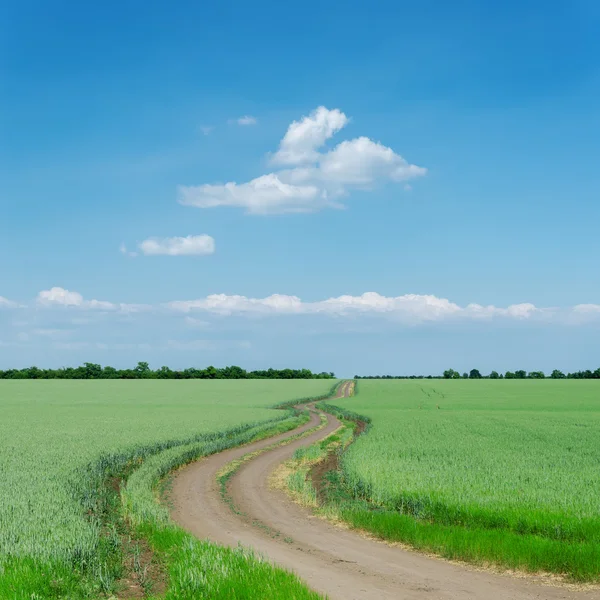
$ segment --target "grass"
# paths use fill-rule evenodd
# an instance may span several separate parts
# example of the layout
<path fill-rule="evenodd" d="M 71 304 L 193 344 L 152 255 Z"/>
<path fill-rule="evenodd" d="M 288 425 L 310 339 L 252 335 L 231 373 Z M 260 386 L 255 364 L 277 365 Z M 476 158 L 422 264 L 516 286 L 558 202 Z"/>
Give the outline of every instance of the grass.
<path fill-rule="evenodd" d="M 266 597 L 315 600 L 321 596 L 309 590 L 295 575 L 274 566 L 246 548 L 230 549 L 205 541 L 198 540 L 171 522 L 167 508 L 158 502 L 156 491 L 162 479 L 175 468 L 203 456 L 278 434 L 296 427 L 306 421 L 306 414 L 302 414 L 271 425 L 255 427 L 238 435 L 207 441 L 202 441 L 166 450 L 149 458 L 130 476 L 122 493 L 125 518 L 137 535 L 148 541 L 153 550 L 160 558 L 168 571 L 170 585 L 164 599 L 224 598 L 259 599 Z"/>
<path fill-rule="evenodd" d="M 113 591 L 121 570 L 119 538 L 105 531 L 106 479 L 146 464 L 149 459 L 161 454 L 163 469 L 168 458 L 177 460 L 239 443 L 257 436 L 269 428 L 294 425 L 289 412 L 268 410 L 273 405 L 300 397 L 323 395 L 331 387 L 331 380 L 271 381 L 0 381 L 0 472 L 2 479 L 0 494 L 0 598 L 22 599 L 51 598 L 94 598 Z M 128 505 L 129 514 L 139 516 L 136 526 L 141 528 L 153 513 L 143 514 L 143 502 L 134 510 Z"/>
<path fill-rule="evenodd" d="M 597 496 L 600 482 L 600 446 L 596 438 L 600 421 L 600 386 L 595 381 L 418 381 L 360 381 L 356 397 L 334 401 L 347 410 L 366 415 L 371 422 L 368 434 L 359 437 L 342 458 L 343 491 L 336 500 L 339 516 L 354 526 L 390 540 L 400 541 L 447 557 L 478 563 L 493 563 L 509 568 L 557 573 L 579 581 L 598 581 L 600 572 L 600 519 Z"/>

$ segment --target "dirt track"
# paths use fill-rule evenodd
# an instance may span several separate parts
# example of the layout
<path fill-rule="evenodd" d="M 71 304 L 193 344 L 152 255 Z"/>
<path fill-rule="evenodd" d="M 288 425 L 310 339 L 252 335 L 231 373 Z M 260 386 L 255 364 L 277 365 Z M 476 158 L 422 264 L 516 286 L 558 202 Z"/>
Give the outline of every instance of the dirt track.
<path fill-rule="evenodd" d="M 541 584 L 537 578 L 520 578 L 479 571 L 364 538 L 354 532 L 340 528 L 312 515 L 309 510 L 294 504 L 283 492 L 269 488 L 268 479 L 272 471 L 298 448 L 320 440 L 339 426 L 339 420 L 329 415 L 325 427 L 305 437 L 267 451 L 246 462 L 229 482 L 229 492 L 236 506 L 243 514 L 237 514 L 222 500 L 216 478 L 218 472 L 231 461 L 313 427 L 320 422 L 318 414 L 313 409 L 309 423 L 291 432 L 212 456 L 185 467 L 175 477 L 172 490 L 173 519 L 196 536 L 234 547 L 240 544 L 252 547 L 278 564 L 297 573 L 314 589 L 334 600 L 369 599 L 443 599 L 520 600 L 571 599 L 600 600 L 600 590 L 581 591 Z M 346 396 L 348 388 L 344 387 L 341 392 Z"/>

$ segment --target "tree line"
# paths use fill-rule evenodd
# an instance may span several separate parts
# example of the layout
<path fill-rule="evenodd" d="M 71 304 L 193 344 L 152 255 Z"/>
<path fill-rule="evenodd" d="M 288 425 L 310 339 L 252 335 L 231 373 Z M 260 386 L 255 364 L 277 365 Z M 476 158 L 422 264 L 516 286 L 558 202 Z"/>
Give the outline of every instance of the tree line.
<path fill-rule="evenodd" d="M 365 376 L 354 375 L 354 379 L 543 379 L 547 378 L 556 379 L 600 379 L 600 367 L 594 371 L 588 370 L 565 373 L 557 369 L 553 370 L 548 376 L 542 371 L 534 371 L 528 372 L 524 370 L 508 371 L 503 374 L 493 370 L 489 375 L 484 375 L 477 369 L 473 369 L 469 372 L 461 373 L 453 369 L 448 369 L 441 375 L 403 375 L 397 376 L 387 375 Z"/>
<path fill-rule="evenodd" d="M 182 370 L 173 370 L 165 365 L 156 370 L 152 370 L 146 362 L 139 362 L 136 367 L 129 369 L 119 369 L 109 366 L 86 362 L 80 367 L 66 367 L 55 369 L 41 369 L 35 366 L 22 369 L 16 369 L 0 370 L 0 379 L 332 379 L 336 377 L 333 372 L 314 373 L 308 369 L 273 369 L 248 371 L 238 366 L 229 366 L 222 368 L 210 366 L 203 369 L 189 368 Z"/>

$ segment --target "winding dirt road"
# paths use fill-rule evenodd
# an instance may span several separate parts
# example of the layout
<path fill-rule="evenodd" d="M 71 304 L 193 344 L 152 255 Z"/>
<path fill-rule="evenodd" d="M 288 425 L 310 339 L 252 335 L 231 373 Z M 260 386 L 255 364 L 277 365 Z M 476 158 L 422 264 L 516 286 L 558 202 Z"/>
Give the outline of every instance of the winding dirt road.
<path fill-rule="evenodd" d="M 340 528 L 312 515 L 310 511 L 292 502 L 284 492 L 269 488 L 268 478 L 276 467 L 291 456 L 296 449 L 322 439 L 337 428 L 340 423 L 335 417 L 327 414 L 327 424 L 319 430 L 286 445 L 273 448 L 244 463 L 229 481 L 229 493 L 241 515 L 237 514 L 222 500 L 216 474 L 230 462 L 311 428 L 320 423 L 319 413 L 310 404 L 311 422 L 291 432 L 208 457 L 179 470 L 174 480 L 171 499 L 173 503 L 172 516 L 183 528 L 200 538 L 234 547 L 240 544 L 251 547 L 277 564 L 295 572 L 307 582 L 309 586 L 335 600 L 427 599 L 538 600 L 555 599 L 600 600 L 600 591 L 596 589 L 581 590 L 545 585 L 533 577 L 523 578 L 477 570 L 426 556 L 363 537 L 354 532 Z M 341 388 L 340 395 L 347 396 L 350 389 L 350 382 Z"/>

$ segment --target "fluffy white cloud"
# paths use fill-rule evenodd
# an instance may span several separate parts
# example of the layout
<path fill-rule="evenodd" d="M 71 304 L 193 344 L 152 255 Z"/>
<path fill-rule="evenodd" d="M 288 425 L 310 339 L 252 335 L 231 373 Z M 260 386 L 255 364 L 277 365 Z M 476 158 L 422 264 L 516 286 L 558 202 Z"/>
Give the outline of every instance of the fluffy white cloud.
<path fill-rule="evenodd" d="M 530 303 L 520 303 L 502 307 L 472 303 L 462 306 L 446 298 L 424 294 L 406 294 L 398 296 L 385 296 L 375 292 L 367 292 L 360 295 L 343 295 L 315 301 L 304 301 L 296 295 L 275 294 L 262 298 L 254 298 L 241 295 L 214 294 L 194 300 L 176 301 L 158 305 L 116 303 L 97 300 L 86 300 L 81 294 L 58 287 L 39 292 L 37 299 L 38 307 L 63 307 L 97 312 L 98 317 L 110 313 L 122 316 L 142 312 L 153 311 L 157 314 L 180 314 L 187 326 L 191 328 L 210 328 L 212 323 L 208 315 L 222 316 L 257 317 L 307 315 L 322 315 L 334 318 L 365 318 L 377 316 L 410 325 L 429 322 L 501 320 L 530 321 L 571 325 L 600 322 L 600 304 L 582 304 L 566 308 L 542 308 Z M 40 330 L 33 331 L 36 335 L 55 334 L 55 330 Z M 75 319 L 70 319 L 69 325 L 75 324 Z"/>
<path fill-rule="evenodd" d="M 42 307 L 64 307 L 86 309 L 104 311 L 118 311 L 126 313 L 137 312 L 150 308 L 148 305 L 138 304 L 115 303 L 93 299 L 86 301 L 80 293 L 71 291 L 60 287 L 54 287 L 49 290 L 40 291 L 37 297 L 37 304 Z"/>
<path fill-rule="evenodd" d="M 454 318 L 480 319 L 484 318 L 503 317 L 517 319 L 529 319 L 541 310 L 530 304 L 517 304 L 503 308 L 473 304 L 462 307 L 446 299 L 430 295 L 407 294 L 395 297 L 387 297 L 374 292 L 368 292 L 358 296 L 345 295 L 314 302 L 303 302 L 299 297 L 276 294 L 265 298 L 250 298 L 238 295 L 215 294 L 199 300 L 171 302 L 168 306 L 174 310 L 186 312 L 201 311 L 223 315 L 244 314 L 269 315 L 280 314 L 323 314 L 341 316 L 349 316 L 355 314 L 380 314 L 411 323 L 416 323 Z"/>
<path fill-rule="evenodd" d="M 366 137 L 360 137 L 353 140 L 342 142 L 331 151 L 323 156 L 319 163 L 319 176 L 325 182 L 335 182 L 346 185 L 370 185 L 374 182 L 381 179 L 390 179 L 394 181 L 402 181 L 425 175 L 426 169 L 409 164 L 406 160 L 387 147 L 373 141 Z"/>
<path fill-rule="evenodd" d="M 256 117 L 248 115 L 246 115 L 241 117 L 236 120 L 237 124 L 241 126 L 247 126 L 256 125 L 258 121 Z"/>
<path fill-rule="evenodd" d="M 253 214 L 271 214 L 281 212 L 305 212 L 313 210 L 327 202 L 322 195 L 318 187 L 311 185 L 298 186 L 283 182 L 276 174 L 268 174 L 260 177 L 243 184 L 232 182 L 222 185 L 179 186 L 179 200 L 181 204 L 203 208 L 222 206 L 229 206 L 246 208 L 247 212 Z"/>
<path fill-rule="evenodd" d="M 206 255 L 213 254 L 215 250 L 215 241 L 210 235 L 189 235 L 185 237 L 157 238 L 150 238 L 143 241 L 139 244 L 139 248 L 144 255 L 166 255 L 170 256 L 195 255 Z"/>
<path fill-rule="evenodd" d="M 273 155 L 272 160 L 273 164 L 292 165 L 297 165 L 305 163 L 316 162 L 320 156 L 317 149 L 323 146 L 325 142 L 348 123 L 348 117 L 338 109 L 329 110 L 322 105 L 300 121 L 295 121 L 289 126 L 287 131 L 280 143 L 278 151 Z"/>
<path fill-rule="evenodd" d="M 205 184 L 197 186 L 179 186 L 179 203 L 202 208 L 229 206 L 245 208 L 248 213 L 259 214 L 310 212 L 327 207 L 342 207 L 336 199 L 352 190 L 371 188 L 386 181 L 403 182 L 426 174 L 426 169 L 409 163 L 390 148 L 363 136 L 355 139 L 342 142 L 329 151 L 319 152 L 325 142 L 348 123 L 346 115 L 337 109 L 330 110 L 321 106 L 308 116 L 291 124 L 271 160 L 273 164 L 287 167 L 275 172 L 263 175 L 245 183 Z"/>
<path fill-rule="evenodd" d="M 39 293 L 37 299 L 38 304 L 48 306 L 52 305 L 67 306 L 82 306 L 84 302 L 83 296 L 79 293 L 70 291 L 60 287 L 54 287 L 49 290 L 44 290 Z"/>
<path fill-rule="evenodd" d="M 524 303 L 512 305 L 506 308 L 500 308 L 492 305 L 484 306 L 472 303 L 467 305 L 464 310 L 467 315 L 474 318 L 490 318 L 496 316 L 504 316 L 519 319 L 526 319 L 540 312 L 548 312 L 549 309 L 540 309 L 530 303 Z"/>

